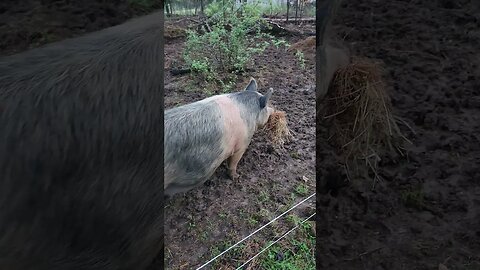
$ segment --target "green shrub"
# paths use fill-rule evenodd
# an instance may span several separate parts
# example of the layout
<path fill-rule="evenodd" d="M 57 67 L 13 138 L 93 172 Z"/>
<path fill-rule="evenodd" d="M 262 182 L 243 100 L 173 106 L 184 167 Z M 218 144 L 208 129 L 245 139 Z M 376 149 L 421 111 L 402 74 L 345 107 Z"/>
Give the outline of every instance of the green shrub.
<path fill-rule="evenodd" d="M 200 33 L 190 30 L 187 31 L 187 35 L 186 44 L 183 55 L 186 63 L 195 73 L 200 74 L 206 81 L 216 81 L 221 83 L 223 87 L 233 86 L 231 83 L 239 72 L 243 72 L 251 64 L 254 55 L 262 53 L 266 48 L 272 44 L 278 47 L 283 43 L 278 41 L 273 37 L 261 32 L 262 27 L 268 27 L 268 25 L 261 16 L 261 12 L 258 8 L 258 2 L 243 3 L 241 6 L 232 8 L 233 3 L 229 1 L 225 1 L 225 5 L 219 0 L 213 2 L 206 7 L 207 23 L 211 31 L 205 31 L 205 33 Z M 266 37 L 268 41 L 261 41 Z"/>

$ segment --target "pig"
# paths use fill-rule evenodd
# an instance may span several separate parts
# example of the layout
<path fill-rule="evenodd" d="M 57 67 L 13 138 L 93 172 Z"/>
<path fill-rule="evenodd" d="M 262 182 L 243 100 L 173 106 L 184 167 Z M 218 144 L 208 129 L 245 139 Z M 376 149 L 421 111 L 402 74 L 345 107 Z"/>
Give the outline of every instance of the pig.
<path fill-rule="evenodd" d="M 238 164 L 250 143 L 254 133 L 265 125 L 274 110 L 269 104 L 273 89 L 269 89 L 264 96 L 257 91 L 256 79 L 252 78 L 244 91 L 213 96 L 193 103 L 165 110 L 164 123 L 164 193 L 167 199 L 178 193 L 182 193 L 192 189 L 202 184 L 211 177 L 218 167 L 226 160 L 230 178 L 235 181 L 239 176 L 237 169 Z"/>
<path fill-rule="evenodd" d="M 19 270 L 42 270 L 145 269 L 157 258 L 163 256 L 163 190 L 162 185 L 163 107 L 163 13 L 161 11 L 143 17 L 132 19 L 122 24 L 83 36 L 61 41 L 14 55 L 0 58 L 0 269 Z"/>

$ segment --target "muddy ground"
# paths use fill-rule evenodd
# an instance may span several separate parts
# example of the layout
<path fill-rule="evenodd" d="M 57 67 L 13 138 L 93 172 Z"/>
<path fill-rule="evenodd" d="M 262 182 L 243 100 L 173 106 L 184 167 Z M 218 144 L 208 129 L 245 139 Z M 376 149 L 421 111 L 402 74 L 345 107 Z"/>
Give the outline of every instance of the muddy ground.
<path fill-rule="evenodd" d="M 344 3 L 334 23 L 339 35 L 347 41 L 355 55 L 383 60 L 387 72 L 386 77 L 393 103 L 395 113 L 406 121 L 416 133 L 401 125 L 402 130 L 413 143 L 407 147 L 408 158 L 384 159 L 381 164 L 380 174 L 383 179 L 372 191 L 372 180 L 361 179 L 345 185 L 339 185 L 346 177 L 333 148 L 327 142 L 328 126 L 323 122 L 318 129 L 317 173 L 319 177 L 327 177 L 334 180 L 317 198 L 318 215 L 317 234 L 319 269 L 480 269 L 480 66 L 480 3 L 476 1 L 413 1 L 385 0 L 369 1 L 351 0 Z M 448 268 L 439 268 L 440 262 Z"/>
<path fill-rule="evenodd" d="M 272 99 L 273 106 L 286 112 L 290 128 L 294 133 L 294 139 L 282 149 L 275 147 L 262 132 L 256 135 L 239 164 L 238 170 L 241 176 L 238 182 L 234 183 L 228 179 L 224 164 L 205 185 L 185 194 L 174 197 L 167 205 L 165 213 L 165 269 L 191 269 L 207 261 L 215 254 L 241 239 L 291 206 L 315 191 L 315 68 L 313 58 L 305 55 L 305 70 L 301 67 L 299 59 L 292 53 L 286 52 L 285 48 L 276 49 L 272 47 L 256 57 L 250 71 L 239 76 L 235 91 L 243 90 L 251 77 L 256 78 L 261 92 L 265 92 L 270 86 L 275 90 Z M 168 70 L 181 66 L 181 55 L 185 40 L 183 37 L 165 40 L 165 109 L 199 100 L 222 91 L 220 88 L 208 88 L 204 92 L 203 87 L 194 74 L 173 77 Z M 277 224 L 254 237 L 246 242 L 245 247 L 221 260 L 213 269 L 234 266 L 258 252 L 266 242 L 287 231 L 293 226 L 283 219 Z M 314 198 L 293 213 L 303 219 L 314 212 Z M 186 19 L 168 21 L 166 27 L 186 27 Z M 293 37 L 284 37 L 290 45 L 305 38 L 305 36 Z M 314 29 L 314 24 L 290 27 L 297 30 Z M 304 189 L 297 192 L 301 185 Z"/>

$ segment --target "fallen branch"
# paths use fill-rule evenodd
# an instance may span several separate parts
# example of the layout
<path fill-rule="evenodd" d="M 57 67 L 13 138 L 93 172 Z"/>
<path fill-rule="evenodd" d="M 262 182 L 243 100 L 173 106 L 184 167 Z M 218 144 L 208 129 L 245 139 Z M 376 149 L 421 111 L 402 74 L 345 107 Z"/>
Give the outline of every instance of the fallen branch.
<path fill-rule="evenodd" d="M 296 20 L 294 19 L 289 18 L 288 22 L 310 22 L 315 24 L 316 22 L 316 18 L 297 18 Z M 266 20 L 274 22 L 287 22 L 286 18 L 266 18 Z"/>
<path fill-rule="evenodd" d="M 284 35 L 299 36 L 311 36 L 316 34 L 315 32 L 307 31 L 303 31 L 288 29 L 282 26 L 278 23 L 267 18 L 266 22 L 270 25 L 271 29 L 264 29 L 264 31 L 268 31 L 274 34 Z"/>
<path fill-rule="evenodd" d="M 175 76 L 180 75 L 191 73 L 193 71 L 189 68 L 185 69 L 171 69 L 170 71 L 171 75 Z"/>
<path fill-rule="evenodd" d="M 187 74 L 192 72 L 193 71 L 189 68 L 185 68 L 181 69 L 182 68 L 178 69 L 170 69 L 170 74 L 174 76 Z M 243 70 L 242 73 L 245 72 L 255 72 L 256 70 L 251 68 L 247 68 Z M 237 70 L 231 69 L 232 70 L 228 70 L 227 73 L 235 72 L 239 72 Z"/>

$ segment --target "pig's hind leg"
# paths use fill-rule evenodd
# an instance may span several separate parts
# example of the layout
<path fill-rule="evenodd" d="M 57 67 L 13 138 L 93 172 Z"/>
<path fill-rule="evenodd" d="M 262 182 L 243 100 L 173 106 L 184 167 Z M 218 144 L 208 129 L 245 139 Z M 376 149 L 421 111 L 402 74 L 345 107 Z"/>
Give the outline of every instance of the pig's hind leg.
<path fill-rule="evenodd" d="M 234 153 L 228 160 L 227 166 L 229 171 L 229 175 L 231 179 L 235 181 L 237 178 L 238 180 L 239 175 L 237 172 L 237 167 L 238 163 L 242 157 L 246 150 L 246 148 L 243 148 Z"/>

